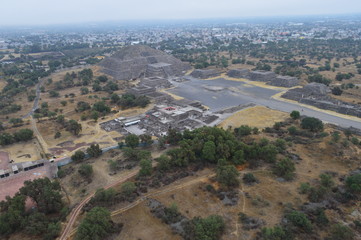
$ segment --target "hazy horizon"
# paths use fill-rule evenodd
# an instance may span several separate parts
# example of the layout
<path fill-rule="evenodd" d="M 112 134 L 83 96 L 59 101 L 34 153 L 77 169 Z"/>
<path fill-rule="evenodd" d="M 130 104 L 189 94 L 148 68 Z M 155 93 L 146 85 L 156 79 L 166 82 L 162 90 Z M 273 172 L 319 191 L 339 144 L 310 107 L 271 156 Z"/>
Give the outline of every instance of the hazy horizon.
<path fill-rule="evenodd" d="M 357 0 L 340 1 L 332 0 L 322 0 L 316 1 L 306 0 L 302 1 L 296 0 L 259 0 L 249 1 L 225 0 L 221 1 L 211 0 L 183 0 L 180 4 L 175 1 L 169 0 L 155 0 L 151 1 L 141 0 L 130 2 L 111 0 L 96 1 L 92 0 L 64 0 L 60 2 L 56 2 L 45 0 L 14 0 L 2 4 L 4 10 L 0 16 L 0 26 L 29 25 L 41 25 L 64 24 L 94 22 L 144 20 L 174 20 L 197 19 L 235 18 L 254 17 L 272 17 L 314 15 L 355 14 L 359 14 L 361 10 L 354 11 L 361 8 L 361 1 Z"/>

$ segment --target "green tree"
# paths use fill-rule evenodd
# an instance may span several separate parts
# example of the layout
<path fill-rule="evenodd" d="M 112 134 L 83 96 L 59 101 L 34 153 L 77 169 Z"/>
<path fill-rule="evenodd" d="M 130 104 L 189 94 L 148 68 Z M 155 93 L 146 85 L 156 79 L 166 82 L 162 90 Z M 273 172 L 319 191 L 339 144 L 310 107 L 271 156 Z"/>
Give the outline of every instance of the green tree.
<path fill-rule="evenodd" d="M 79 162 L 85 159 L 85 153 L 83 151 L 79 150 L 77 150 L 71 157 L 72 160 L 76 162 Z"/>
<path fill-rule="evenodd" d="M 212 141 L 207 141 L 204 145 L 202 151 L 202 157 L 205 161 L 213 163 L 217 162 L 216 161 L 216 155 L 215 157 L 216 151 L 216 146 L 214 142 Z"/>
<path fill-rule="evenodd" d="M 139 138 L 138 136 L 134 134 L 129 134 L 131 135 L 126 136 L 125 141 L 126 145 L 131 148 L 135 148 L 139 146 Z"/>
<path fill-rule="evenodd" d="M 142 159 L 140 162 L 140 167 L 141 167 L 139 171 L 139 175 L 142 176 L 150 176 L 152 173 L 152 164 L 151 160 L 147 159 Z"/>
<path fill-rule="evenodd" d="M 277 163 L 276 164 L 274 168 L 274 174 L 276 174 L 278 176 L 285 178 L 286 180 L 290 180 L 293 179 L 294 176 L 295 166 L 291 159 L 286 158 L 284 159 L 283 159 Z"/>
<path fill-rule="evenodd" d="M 157 169 L 159 169 L 161 172 L 169 170 L 171 167 L 170 158 L 166 155 L 162 154 L 160 157 L 155 159 L 158 162 Z"/>
<path fill-rule="evenodd" d="M 36 204 L 39 212 L 47 214 L 54 213 L 58 213 L 62 209 L 63 205 L 60 184 L 56 181 L 52 182 L 47 178 L 40 178 L 32 181 L 25 181 L 23 187 L 18 191 L 22 194 L 31 198 Z"/>
<path fill-rule="evenodd" d="M 223 185 L 229 187 L 235 187 L 239 185 L 239 181 L 238 176 L 239 178 L 239 173 L 237 169 L 232 165 L 226 165 L 224 166 L 219 166 L 217 167 L 216 176 L 218 182 Z"/>
<path fill-rule="evenodd" d="M 16 132 L 15 132 L 13 136 L 14 136 L 15 141 L 27 141 L 32 139 L 33 137 L 33 131 L 29 129 L 22 129 L 20 130 Z"/>
<path fill-rule="evenodd" d="M 76 121 L 74 120 L 69 120 L 66 125 L 66 130 L 72 133 L 76 136 L 79 135 L 82 130 L 82 125 Z"/>
<path fill-rule="evenodd" d="M 187 233 L 189 233 L 189 239 L 206 240 L 219 240 L 224 231 L 225 225 L 224 221 L 222 217 L 217 215 L 212 215 L 206 218 L 201 218 L 197 217 L 191 220 Z"/>
<path fill-rule="evenodd" d="M 136 185 L 132 182 L 126 182 L 121 185 L 121 190 L 122 194 L 123 194 L 127 197 L 128 197 L 133 194 L 136 189 Z"/>
<path fill-rule="evenodd" d="M 105 114 L 105 113 L 109 113 L 111 110 L 109 106 L 107 105 L 106 104 L 104 101 L 100 101 L 95 103 L 94 103 L 93 107 L 91 108 L 95 111 Z"/>
<path fill-rule="evenodd" d="M 104 239 L 111 234 L 114 230 L 113 225 L 111 219 L 110 213 L 107 209 L 99 207 L 95 207 L 89 211 L 84 219 L 79 226 L 75 240 L 97 240 Z"/>
<path fill-rule="evenodd" d="M 272 228 L 263 228 L 261 232 L 261 239 L 264 240 L 291 240 L 292 238 L 292 237 L 283 227 L 279 226 L 276 226 Z"/>
<path fill-rule="evenodd" d="M 306 232 L 311 232 L 312 230 L 312 225 L 310 221 L 304 213 L 297 211 L 294 210 L 287 214 L 286 215 L 286 219 L 295 227 Z"/>
<path fill-rule="evenodd" d="M 303 119 L 302 118 L 301 126 L 303 129 L 307 129 L 313 132 L 323 131 L 323 125 L 322 121 L 316 118 L 312 117 L 307 117 Z"/>
<path fill-rule="evenodd" d="M 88 179 L 90 179 L 93 174 L 93 169 L 92 165 L 88 164 L 82 164 L 79 168 L 78 173 L 79 171 L 79 174 Z"/>
<path fill-rule="evenodd" d="M 361 193 L 361 174 L 357 174 L 350 176 L 346 178 L 346 186 L 349 191 L 356 194 Z"/>
<path fill-rule="evenodd" d="M 330 239 L 333 240 L 353 240 L 354 238 L 354 234 L 352 230 L 348 227 L 344 225 L 340 224 L 336 224 L 332 226 L 331 229 Z"/>
<path fill-rule="evenodd" d="M 143 134 L 139 136 L 140 141 L 145 147 L 148 146 L 152 145 L 153 143 L 152 137 L 151 136 L 146 134 Z"/>
<path fill-rule="evenodd" d="M 92 144 L 88 149 L 87 147 L 86 152 L 90 157 L 94 157 L 95 158 L 100 156 L 101 154 L 102 156 L 102 150 L 99 145 L 100 144 Z"/>
<path fill-rule="evenodd" d="M 295 120 L 300 118 L 300 112 L 298 111 L 294 111 L 296 110 L 292 111 L 290 114 L 290 117 Z"/>

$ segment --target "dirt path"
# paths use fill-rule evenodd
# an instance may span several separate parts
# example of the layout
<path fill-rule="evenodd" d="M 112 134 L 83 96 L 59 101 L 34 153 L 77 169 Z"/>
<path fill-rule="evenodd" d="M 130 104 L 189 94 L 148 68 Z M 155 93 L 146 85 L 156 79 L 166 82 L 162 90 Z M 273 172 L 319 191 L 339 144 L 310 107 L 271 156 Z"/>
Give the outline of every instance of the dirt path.
<path fill-rule="evenodd" d="M 48 146 L 38 129 L 37 126 L 36 121 L 32 115 L 31 118 L 31 125 L 36 137 L 37 137 L 38 141 L 44 155 L 45 157 L 45 153 L 49 152 L 48 151 Z"/>
<path fill-rule="evenodd" d="M 204 181 L 209 178 L 213 177 L 217 174 L 211 173 L 213 174 L 209 174 L 202 176 L 198 177 L 194 179 L 187 181 L 184 183 L 173 186 L 169 186 L 164 189 L 153 192 L 146 194 L 134 202 L 130 204 L 125 207 L 119 209 L 112 212 L 111 215 L 113 217 L 117 215 L 121 214 L 137 206 L 152 197 L 158 196 L 162 194 L 168 193 L 182 188 L 187 187 L 200 182 Z M 70 232 L 69 237 L 68 239 L 75 235 L 77 231 L 77 227 Z M 66 239 L 68 238 L 63 238 Z"/>
<path fill-rule="evenodd" d="M 67 224 L 64 230 L 61 235 L 58 239 L 61 240 L 66 240 L 70 238 L 71 236 L 70 234 L 72 230 L 74 224 L 80 213 L 82 209 L 90 200 L 94 195 L 96 193 L 94 192 L 89 195 L 89 196 L 79 203 L 77 207 L 73 209 L 71 213 Z M 135 169 L 127 175 L 122 177 L 116 181 L 103 188 L 108 189 L 117 185 L 123 183 L 132 178 L 138 173 L 139 169 Z"/>

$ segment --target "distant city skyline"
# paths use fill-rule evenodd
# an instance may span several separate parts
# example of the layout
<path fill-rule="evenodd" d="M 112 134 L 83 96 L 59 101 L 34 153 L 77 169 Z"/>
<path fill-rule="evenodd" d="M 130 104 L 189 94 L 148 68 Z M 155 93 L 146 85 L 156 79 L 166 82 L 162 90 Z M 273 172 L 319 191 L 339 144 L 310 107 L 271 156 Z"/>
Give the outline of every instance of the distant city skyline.
<path fill-rule="evenodd" d="M 231 18 L 254 17 L 277 16 L 312 15 L 343 14 L 361 13 L 361 0 L 347 0 L 343 1 L 335 0 L 302 0 L 254 0 L 250 1 L 236 0 L 184 0 L 180 1 L 168 0 L 140 0 L 136 1 L 112 0 L 64 0 L 60 1 L 40 0 L 13 0 L 3 2 L 0 17 L 0 26 L 23 25 L 44 25 L 110 21 L 133 20 L 199 19 L 216 18 Z"/>

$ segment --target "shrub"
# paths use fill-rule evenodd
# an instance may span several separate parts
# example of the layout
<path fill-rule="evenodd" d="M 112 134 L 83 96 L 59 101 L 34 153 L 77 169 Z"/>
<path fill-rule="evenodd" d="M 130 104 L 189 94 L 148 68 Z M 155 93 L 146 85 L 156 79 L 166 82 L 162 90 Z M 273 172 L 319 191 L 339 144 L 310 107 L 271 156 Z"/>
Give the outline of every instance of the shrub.
<path fill-rule="evenodd" d="M 286 215 L 286 219 L 295 227 L 306 232 L 311 232 L 312 230 L 312 225 L 310 221 L 304 213 L 297 211 L 294 210 L 287 214 Z"/>
<path fill-rule="evenodd" d="M 336 224 L 331 227 L 331 232 L 330 239 L 333 240 L 351 240 L 354 238 L 354 234 L 352 230 L 348 227 L 344 225 L 340 224 Z"/>
<path fill-rule="evenodd" d="M 295 166 L 291 159 L 285 158 L 277 163 L 274 168 L 274 173 L 278 176 L 285 178 L 286 180 L 290 180 L 293 179 L 294 176 Z"/>

